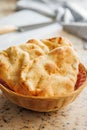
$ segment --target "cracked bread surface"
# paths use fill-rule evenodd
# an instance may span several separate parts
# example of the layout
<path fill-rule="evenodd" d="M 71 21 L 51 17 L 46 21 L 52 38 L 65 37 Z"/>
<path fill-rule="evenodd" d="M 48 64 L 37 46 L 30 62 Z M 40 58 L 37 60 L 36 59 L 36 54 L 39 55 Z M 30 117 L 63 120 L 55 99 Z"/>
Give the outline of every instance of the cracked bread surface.
<path fill-rule="evenodd" d="M 79 61 L 79 59 L 75 51 L 72 46 L 71 42 L 66 39 L 62 37 L 57 37 L 53 38 L 40 40 L 34 39 L 29 40 L 27 43 L 16 46 L 12 46 L 7 49 L 0 52 L 0 81 L 5 83 L 10 89 L 17 93 L 19 93 L 25 95 L 33 96 L 48 97 L 56 97 L 67 94 L 74 91 L 74 88 L 77 80 Z"/>

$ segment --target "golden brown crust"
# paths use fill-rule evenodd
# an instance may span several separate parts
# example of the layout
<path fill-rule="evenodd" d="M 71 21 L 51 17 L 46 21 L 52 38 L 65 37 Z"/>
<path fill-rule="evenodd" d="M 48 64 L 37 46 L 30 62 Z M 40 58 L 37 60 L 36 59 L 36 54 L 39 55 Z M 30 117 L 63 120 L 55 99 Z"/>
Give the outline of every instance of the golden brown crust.
<path fill-rule="evenodd" d="M 77 80 L 77 79 L 79 60 L 71 44 L 67 39 L 61 37 L 55 38 L 43 40 L 36 40 L 34 39 L 30 40 L 25 44 L 24 44 L 17 46 L 13 46 L 4 51 L 0 52 L 0 79 L 2 79 L 8 85 L 10 89 L 18 93 L 24 94 L 24 95 L 48 97 L 56 96 L 65 95 L 73 91 L 74 91 L 74 87 Z"/>

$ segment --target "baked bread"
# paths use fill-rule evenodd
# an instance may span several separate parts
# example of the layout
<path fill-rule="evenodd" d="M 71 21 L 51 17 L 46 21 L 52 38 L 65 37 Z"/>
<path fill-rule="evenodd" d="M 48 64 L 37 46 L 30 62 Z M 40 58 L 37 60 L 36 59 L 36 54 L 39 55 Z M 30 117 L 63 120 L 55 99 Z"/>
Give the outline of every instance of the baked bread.
<path fill-rule="evenodd" d="M 75 89 L 75 85 L 77 80 L 77 76 L 79 72 L 79 69 L 78 69 L 80 62 L 78 57 L 70 42 L 66 39 L 62 37 L 57 37 L 59 38 L 54 38 L 43 40 L 37 40 L 33 39 L 28 41 L 27 43 L 16 46 L 9 47 L 9 48 L 0 52 L 0 83 L 4 85 L 15 92 L 21 94 L 31 96 L 50 97 L 56 97 L 66 95 L 73 92 Z"/>

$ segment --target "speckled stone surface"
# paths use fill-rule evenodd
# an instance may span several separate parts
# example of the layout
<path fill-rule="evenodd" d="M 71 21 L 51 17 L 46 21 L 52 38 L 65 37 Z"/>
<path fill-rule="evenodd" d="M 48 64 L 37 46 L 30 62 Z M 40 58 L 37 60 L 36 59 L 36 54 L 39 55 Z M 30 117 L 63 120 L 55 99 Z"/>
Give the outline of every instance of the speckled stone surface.
<path fill-rule="evenodd" d="M 85 88 L 73 103 L 70 104 L 64 108 L 62 110 L 53 112 L 45 113 L 41 113 L 28 110 L 25 109 L 18 106 L 17 106 L 6 99 L 6 98 L 1 92 L 0 97 L 0 130 L 87 130 L 87 87 L 85 87 Z M 83 43 L 80 39 L 68 34 L 64 32 L 60 32 L 59 34 L 63 36 L 65 36 L 71 40 L 74 46 L 74 47 L 77 51 L 82 62 L 87 66 L 87 51 L 85 50 L 83 50 Z"/>

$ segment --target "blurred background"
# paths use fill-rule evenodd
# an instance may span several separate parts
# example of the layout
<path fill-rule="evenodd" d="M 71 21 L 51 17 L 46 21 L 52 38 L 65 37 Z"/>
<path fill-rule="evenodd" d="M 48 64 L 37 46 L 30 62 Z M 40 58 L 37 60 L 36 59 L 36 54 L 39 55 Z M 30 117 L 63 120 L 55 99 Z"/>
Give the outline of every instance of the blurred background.
<path fill-rule="evenodd" d="M 14 13 L 16 11 L 16 8 L 17 8 L 17 3 L 18 1 L 26 1 L 26 0 L 0 0 L 0 18 L 4 17 L 4 16 L 7 16 L 7 15 Z M 60 2 L 67 2 L 68 1 L 68 2 L 76 3 L 77 4 L 77 9 L 79 4 L 80 5 L 83 6 L 83 8 L 87 9 L 87 0 L 56 0 Z M 28 2 L 29 0 L 27 0 Z M 48 0 L 45 0 L 48 1 Z M 52 0 L 55 1 L 55 0 Z M 36 1 L 37 1 L 37 0 Z M 39 0 L 40 1 L 40 0 Z M 42 1 L 42 0 L 41 0 Z"/>
<path fill-rule="evenodd" d="M 17 0 L 0 0 L 0 18 L 2 18 L 8 15 L 13 13 L 14 11 L 15 13 L 16 8 L 16 4 Z"/>
<path fill-rule="evenodd" d="M 25 41 L 29 38 L 32 38 L 33 35 L 37 37 L 41 37 L 45 35 L 47 33 L 48 36 L 53 36 L 49 33 L 52 32 L 52 34 L 53 34 L 58 36 L 60 28 L 61 27 L 67 32 L 84 40 L 84 49 L 87 49 L 87 9 L 87 0 L 0 0 L 0 33 L 1 31 L 4 32 L 1 30 L 2 25 L 5 26 L 11 25 L 15 26 L 18 30 L 15 31 L 16 33 L 11 32 L 7 34 L 11 38 L 7 38 L 8 42 L 11 43 L 15 40 L 16 37 L 21 38 L 17 37 L 21 34 L 21 36 L 19 37 L 23 38 L 19 41 L 17 42 Z M 47 28 L 46 29 L 44 25 L 44 29 L 38 30 L 38 36 L 36 36 L 37 34 L 37 30 L 32 32 L 32 28 L 30 27 L 22 28 L 22 32 L 21 30 L 19 27 L 19 26 L 23 26 L 35 24 L 40 23 L 50 22 L 50 21 L 54 22 L 54 25 Z M 2 38 L 3 38 L 3 42 L 4 43 L 5 43 L 4 39 L 3 36 L 4 37 L 8 36 L 5 34 L 1 35 L 0 34 L 0 38 Z M 35 26 L 35 28 L 33 26 L 33 29 L 39 28 L 40 27 Z M 15 30 L 14 28 L 12 31 Z M 7 28 L 8 30 L 10 29 L 8 28 Z M 56 32 L 58 33 L 55 33 Z"/>

